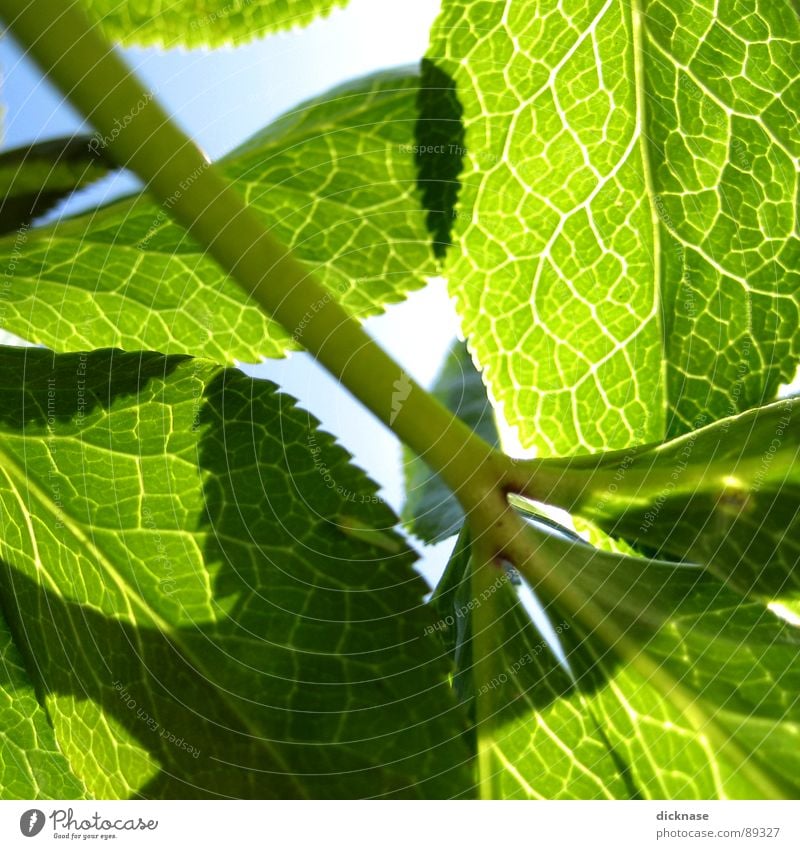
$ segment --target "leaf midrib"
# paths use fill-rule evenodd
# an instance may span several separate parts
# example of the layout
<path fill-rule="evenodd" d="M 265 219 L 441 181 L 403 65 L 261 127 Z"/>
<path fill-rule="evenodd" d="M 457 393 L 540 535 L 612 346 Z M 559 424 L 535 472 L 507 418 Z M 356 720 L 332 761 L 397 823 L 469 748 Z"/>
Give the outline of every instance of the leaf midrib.
<path fill-rule="evenodd" d="M 666 341 L 664 333 L 662 294 L 663 279 L 661 235 L 661 223 L 654 201 L 657 195 L 647 132 L 647 94 L 645 82 L 645 27 L 642 0 L 632 0 L 630 10 L 634 60 L 635 117 L 636 129 L 638 136 L 643 175 L 651 221 L 653 253 L 652 262 L 653 286 L 653 319 L 657 322 L 662 351 L 659 394 L 660 418 L 662 437 L 666 435 L 667 406 L 667 370 Z"/>
<path fill-rule="evenodd" d="M 723 750 L 733 764 L 743 764 L 739 771 L 747 776 L 751 783 L 762 791 L 766 798 L 787 798 L 787 789 L 759 764 L 755 764 L 738 742 L 732 738 L 718 718 L 718 711 L 711 711 L 699 696 L 687 689 L 681 680 L 650 656 L 646 649 L 636 644 L 613 620 L 613 614 L 607 614 L 603 608 L 583 600 L 577 585 L 563 586 L 565 596 L 577 599 L 581 615 L 570 614 L 596 635 L 607 649 L 619 658 L 621 662 L 637 672 L 643 679 L 659 693 L 668 693 L 670 702 L 681 712 L 698 735 L 705 734 L 711 741 L 716 751 Z M 614 682 L 614 673 L 605 670 L 604 660 L 608 652 L 599 655 L 589 644 L 583 649 L 591 654 L 604 670 L 604 676 L 609 683 Z M 563 578 L 554 570 L 555 578 L 551 578 L 551 583 L 558 584 Z"/>
<path fill-rule="evenodd" d="M 23 502 L 21 486 L 29 492 L 46 512 L 58 520 L 73 536 L 77 542 L 94 555 L 98 563 L 118 588 L 131 608 L 135 607 L 180 650 L 181 654 L 209 681 L 214 680 L 203 664 L 179 637 L 180 631 L 176 631 L 139 595 L 133 592 L 106 555 L 83 530 L 80 525 L 66 510 L 55 511 L 51 502 L 31 475 L 20 468 L 16 458 L 6 452 L 0 444 L 0 457 L 3 461 L 7 477 Z M 284 771 L 284 778 L 289 780 L 302 798 L 308 797 L 295 775 L 291 772 L 281 753 L 271 745 L 270 741 L 252 724 L 249 718 L 241 713 L 222 687 L 214 686 L 213 691 L 233 714 L 243 723 L 252 739 L 265 748 L 274 760 Z M 134 620 L 132 624 L 137 631 L 140 624 Z M 11 479 L 16 477 L 16 483 Z"/>

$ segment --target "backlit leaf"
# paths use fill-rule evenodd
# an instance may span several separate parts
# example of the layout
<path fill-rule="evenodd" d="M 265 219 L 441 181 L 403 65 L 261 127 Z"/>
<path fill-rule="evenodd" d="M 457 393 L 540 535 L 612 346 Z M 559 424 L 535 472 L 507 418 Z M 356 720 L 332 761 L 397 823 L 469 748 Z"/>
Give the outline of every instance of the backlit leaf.
<path fill-rule="evenodd" d="M 397 519 L 374 496 L 375 486 L 317 424 L 272 385 L 197 359 L 107 351 L 62 356 L 36 349 L 4 349 L 2 358 L 0 510 L 3 516 L 1 594 L 15 636 L 44 697 L 58 745 L 91 797 L 450 797 L 471 792 L 470 754 L 460 739 L 465 725 L 446 682 L 448 668 L 422 602 L 427 586 L 412 570 L 413 555 L 391 528 Z M 393 551 L 339 527 L 336 516 L 347 514 L 394 544 Z M 321 485 L 321 466 L 337 480 L 337 491 Z"/>
<path fill-rule="evenodd" d="M 336 299 L 359 318 L 374 314 L 419 286 L 434 269 L 432 250 L 416 188 L 413 147 L 418 77 L 404 72 L 387 72 L 342 87 L 287 114 L 224 159 L 220 165 L 279 241 L 293 249 Z M 19 336 L 63 352 L 106 346 L 202 355 L 220 362 L 254 361 L 302 346 L 304 325 L 287 330 L 272 322 L 169 216 L 169 210 L 143 195 L 26 234 L 22 240 L 9 236 L 0 241 L 0 261 L 8 268 L 3 327 Z"/>

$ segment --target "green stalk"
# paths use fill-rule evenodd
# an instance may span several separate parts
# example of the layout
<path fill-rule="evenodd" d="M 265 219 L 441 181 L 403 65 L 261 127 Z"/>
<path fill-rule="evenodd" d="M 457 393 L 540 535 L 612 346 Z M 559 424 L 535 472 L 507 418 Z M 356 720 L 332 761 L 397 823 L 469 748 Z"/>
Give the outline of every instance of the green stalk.
<path fill-rule="evenodd" d="M 290 334 L 303 327 L 303 344 L 341 383 L 437 472 L 458 497 L 468 514 L 489 498 L 495 506 L 507 459 L 488 445 L 409 377 L 366 333 L 285 247 L 278 243 L 201 151 L 171 120 L 73 0 L 1 0 L 0 14 L 21 44 L 74 105 L 91 121 L 118 163 L 139 175 L 147 188 L 267 313 L 277 320 Z"/>
<path fill-rule="evenodd" d="M 470 560 L 470 584 L 473 601 L 478 601 L 473 610 L 471 625 L 472 630 L 473 652 L 471 673 L 475 689 L 475 719 L 477 742 L 477 783 L 479 799 L 491 801 L 494 797 L 493 750 L 498 719 L 488 693 L 481 693 L 480 688 L 492 680 L 500 646 L 496 645 L 497 633 L 495 611 L 489 600 L 492 586 L 501 567 L 496 560 L 491 544 L 479 537 L 472 541 L 472 554 Z M 482 650 L 476 650 L 479 640 L 482 644 Z"/>

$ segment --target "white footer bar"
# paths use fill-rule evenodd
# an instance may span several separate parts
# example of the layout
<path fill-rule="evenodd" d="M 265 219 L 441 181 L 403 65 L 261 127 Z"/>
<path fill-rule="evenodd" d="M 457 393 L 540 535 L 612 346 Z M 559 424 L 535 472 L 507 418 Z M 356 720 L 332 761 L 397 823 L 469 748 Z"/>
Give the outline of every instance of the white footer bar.
<path fill-rule="evenodd" d="M 323 849 L 407 849 L 411 846 L 504 849 L 513 845 L 525 849 L 592 849 L 605 846 L 621 849 L 715 846 L 796 849 L 800 846 L 800 802 L 386 802 L 229 802 L 225 801 L 135 802 L 24 802 L 0 801 L 0 847 L 26 847 L 80 844 L 173 849 L 193 846 L 235 849 L 254 847 L 293 847 Z"/>

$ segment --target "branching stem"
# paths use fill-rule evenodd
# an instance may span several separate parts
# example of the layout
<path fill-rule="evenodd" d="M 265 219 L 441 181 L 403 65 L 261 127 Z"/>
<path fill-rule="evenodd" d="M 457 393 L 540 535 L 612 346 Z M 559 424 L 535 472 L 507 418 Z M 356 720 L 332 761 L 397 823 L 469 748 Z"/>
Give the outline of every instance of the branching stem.
<path fill-rule="evenodd" d="M 412 381 L 285 247 L 278 243 L 237 192 L 161 108 L 155 98 L 131 72 L 74 0 L 1 0 L 0 9 L 9 28 L 57 86 L 92 123 L 98 132 L 98 141 L 123 166 L 138 174 L 148 189 L 268 314 L 291 333 L 302 326 L 302 343 L 342 384 L 436 470 L 458 497 L 469 514 L 492 497 L 502 485 L 507 458 L 489 446 L 417 384 Z"/>

